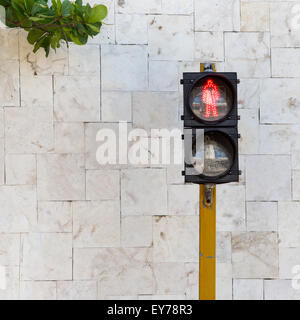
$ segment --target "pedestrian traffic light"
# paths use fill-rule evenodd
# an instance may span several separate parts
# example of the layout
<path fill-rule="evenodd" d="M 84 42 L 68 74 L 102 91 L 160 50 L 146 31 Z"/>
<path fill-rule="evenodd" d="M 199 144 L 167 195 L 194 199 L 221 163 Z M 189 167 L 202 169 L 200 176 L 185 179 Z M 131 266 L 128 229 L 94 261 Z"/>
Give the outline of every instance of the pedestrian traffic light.
<path fill-rule="evenodd" d="M 209 183 L 218 184 L 239 181 L 238 146 L 238 117 L 237 86 L 238 82 L 236 73 L 199 72 L 201 73 L 184 73 L 182 81 L 184 93 L 184 115 L 181 117 L 184 122 L 185 162 L 185 169 L 184 174 L 186 183 L 206 184 Z"/>

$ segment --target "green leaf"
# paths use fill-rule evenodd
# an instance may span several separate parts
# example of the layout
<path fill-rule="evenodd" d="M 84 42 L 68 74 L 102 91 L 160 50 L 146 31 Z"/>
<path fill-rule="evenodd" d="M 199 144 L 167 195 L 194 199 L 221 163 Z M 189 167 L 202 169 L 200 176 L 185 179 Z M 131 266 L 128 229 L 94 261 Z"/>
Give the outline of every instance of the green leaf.
<path fill-rule="evenodd" d="M 73 7 L 72 3 L 68 0 L 64 0 L 62 4 L 62 8 L 61 13 L 63 17 L 68 17 L 68 16 L 72 15 L 73 11 Z"/>
<path fill-rule="evenodd" d="M 8 7 L 10 5 L 10 1 L 8 0 L 0 0 L 0 5 L 2 5 L 4 7 Z"/>
<path fill-rule="evenodd" d="M 103 5 L 97 5 L 92 8 L 92 11 L 88 18 L 88 23 L 94 23 L 102 21 L 107 15 L 108 11 L 107 12 L 107 7 Z"/>
<path fill-rule="evenodd" d="M 31 30 L 28 34 L 27 39 L 30 44 L 33 44 L 41 38 L 41 37 L 45 32 L 45 31 L 38 29 L 35 29 Z"/>
<path fill-rule="evenodd" d="M 87 24 L 87 25 L 91 30 L 97 34 L 101 31 L 100 30 L 101 25 L 99 26 L 98 26 L 91 24 Z"/>

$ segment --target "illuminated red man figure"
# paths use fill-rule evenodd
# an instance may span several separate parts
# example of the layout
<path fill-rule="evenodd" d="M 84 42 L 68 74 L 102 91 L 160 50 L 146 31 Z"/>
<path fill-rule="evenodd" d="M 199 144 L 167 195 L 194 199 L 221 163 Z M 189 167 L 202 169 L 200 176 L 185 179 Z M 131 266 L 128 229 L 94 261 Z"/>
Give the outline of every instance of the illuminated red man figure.
<path fill-rule="evenodd" d="M 210 79 L 209 79 L 203 88 L 202 99 L 202 101 L 206 104 L 205 117 L 208 118 L 212 115 L 211 114 L 212 112 L 214 118 L 218 116 L 217 104 L 216 103 L 220 98 L 220 96 L 218 88 L 216 84 Z"/>

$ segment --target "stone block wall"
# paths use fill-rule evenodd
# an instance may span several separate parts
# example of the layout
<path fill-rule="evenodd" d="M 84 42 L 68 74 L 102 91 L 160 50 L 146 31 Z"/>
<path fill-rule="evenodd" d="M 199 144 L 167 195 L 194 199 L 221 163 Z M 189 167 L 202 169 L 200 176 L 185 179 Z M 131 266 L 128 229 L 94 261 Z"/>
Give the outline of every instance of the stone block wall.
<path fill-rule="evenodd" d="M 298 299 L 300 292 L 292 288 L 293 268 L 300 264 L 300 147 L 299 139 L 300 117 L 300 28 L 296 28 L 300 1 L 182 0 L 101 0 L 109 9 L 109 15 L 101 34 L 82 47 L 73 45 L 65 46 L 45 59 L 43 51 L 34 55 L 26 40 L 26 33 L 18 30 L 0 29 L 0 264 L 6 275 L 6 288 L 0 288 L 0 299 L 198 299 L 198 233 L 199 227 L 198 186 L 183 184 L 180 166 L 101 166 L 96 160 L 96 134 L 101 128 L 115 129 L 120 121 L 129 121 L 129 128 L 181 128 L 182 89 L 179 83 L 182 72 L 199 70 L 201 62 L 214 61 L 218 71 L 236 71 L 241 81 L 239 89 L 240 127 L 240 165 L 243 172 L 240 183 L 217 186 L 217 299 Z"/>

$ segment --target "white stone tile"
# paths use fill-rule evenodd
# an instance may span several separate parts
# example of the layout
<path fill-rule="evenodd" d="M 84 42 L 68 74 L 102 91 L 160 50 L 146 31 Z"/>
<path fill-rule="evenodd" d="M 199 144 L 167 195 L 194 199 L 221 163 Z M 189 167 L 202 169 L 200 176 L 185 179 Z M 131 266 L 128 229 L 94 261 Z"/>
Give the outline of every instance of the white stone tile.
<path fill-rule="evenodd" d="M 279 248 L 279 278 L 282 279 L 294 279 L 297 274 L 299 273 L 300 267 L 300 249 L 298 248 Z"/>
<path fill-rule="evenodd" d="M 241 33 L 225 33 L 225 71 L 234 71 L 238 73 L 239 77 L 244 78 L 261 78 L 270 76 L 270 38 L 268 33 L 248 33 L 245 32 Z"/>
<path fill-rule="evenodd" d="M 291 153 L 293 138 L 294 133 L 290 125 L 277 125 L 260 125 L 259 130 L 259 153 L 264 154 L 289 154 Z"/>
<path fill-rule="evenodd" d="M 300 300 L 300 294 L 298 290 L 293 289 L 291 280 L 264 280 L 264 296 L 265 300 Z"/>
<path fill-rule="evenodd" d="M 184 182 L 184 176 L 182 176 L 183 166 L 181 165 L 171 165 L 167 166 L 167 183 L 170 184 L 183 184 Z"/>
<path fill-rule="evenodd" d="M 246 174 L 247 178 L 246 195 L 246 201 L 266 201 L 287 200 L 291 199 L 291 160 L 289 156 L 269 155 L 271 156 L 265 155 L 258 156 L 252 155 L 254 156 L 248 156 L 246 160 Z M 259 180 L 258 177 L 262 177 Z"/>
<path fill-rule="evenodd" d="M 186 291 L 187 283 L 187 276 L 184 263 L 176 263 L 158 263 L 153 265 L 154 276 L 153 274 L 154 287 L 153 289 L 155 294 L 181 294 Z"/>
<path fill-rule="evenodd" d="M 84 123 L 73 123 L 57 122 L 54 124 L 55 138 L 55 153 L 84 153 Z"/>
<path fill-rule="evenodd" d="M 20 256 L 19 251 L 20 253 L 20 235 L 18 234 L 2 234 L 1 232 L 0 237 L 0 265 L 1 267 L 6 266 L 19 266 Z"/>
<path fill-rule="evenodd" d="M 196 32 L 195 35 L 195 58 L 198 59 L 212 61 L 223 61 L 224 59 L 224 45 L 223 32 Z"/>
<path fill-rule="evenodd" d="M 72 207 L 71 202 L 46 201 L 45 201 L 38 201 L 38 222 L 35 231 L 40 232 L 72 232 Z"/>
<path fill-rule="evenodd" d="M 75 122 L 79 122 L 100 121 L 100 80 L 99 76 L 58 76 L 54 78 L 54 88 L 55 92 L 54 97 L 54 117 L 56 121 Z"/>
<path fill-rule="evenodd" d="M 217 197 L 218 201 L 217 206 L 217 231 L 242 231 L 246 230 L 245 221 L 245 186 L 241 185 L 218 185 L 217 190 Z"/>
<path fill-rule="evenodd" d="M 98 298 L 102 298 L 109 295 L 122 295 L 152 294 L 153 281 L 152 274 L 153 270 L 151 264 L 152 250 L 148 248 L 129 248 L 125 250 L 118 248 L 84 248 L 82 249 L 74 249 L 74 280 L 88 280 L 99 279 Z"/>
<path fill-rule="evenodd" d="M 37 162 L 37 182 L 38 200 L 85 200 L 85 181 L 84 158 L 82 154 L 48 154 L 46 155 L 38 155 Z"/>
<path fill-rule="evenodd" d="M 8 154 L 5 161 L 6 177 L 6 184 L 11 185 L 32 185 L 36 184 L 36 155 L 22 155 L 20 154 L 16 155 L 12 154 Z"/>
<path fill-rule="evenodd" d="M 121 239 L 122 247 L 150 247 L 152 244 L 152 217 L 148 216 L 143 216 L 139 217 L 133 216 L 122 217 L 121 228 Z"/>
<path fill-rule="evenodd" d="M 20 281 L 20 299 L 23 300 L 56 300 L 56 282 L 54 281 Z"/>
<path fill-rule="evenodd" d="M 116 3 L 116 9 L 118 13 L 131 13 L 129 14 L 136 13 L 140 13 L 138 14 L 145 13 L 160 13 L 161 11 L 161 0 L 139 0 L 138 2 L 135 0 L 118 0 Z"/>
<path fill-rule="evenodd" d="M 168 185 L 168 211 L 170 215 L 197 215 L 199 212 L 199 185 Z"/>
<path fill-rule="evenodd" d="M 266 278 L 274 278 L 278 277 L 278 240 L 277 233 L 267 232 L 251 232 L 249 233 L 236 233 L 232 235 L 232 254 L 233 276 L 235 278 L 261 279 Z"/>
<path fill-rule="evenodd" d="M 4 109 L 0 109 L 0 138 L 3 138 L 4 136 Z"/>
<path fill-rule="evenodd" d="M 238 88 L 238 100 L 239 108 L 248 109 L 258 109 L 259 107 L 260 91 L 260 80 L 258 79 L 241 79 Z"/>
<path fill-rule="evenodd" d="M 20 56 L 20 68 L 21 76 L 38 75 L 48 75 L 67 74 L 68 70 L 68 50 L 65 44 L 61 45 L 61 47 L 55 51 L 51 49 L 48 57 L 46 57 L 45 52 L 42 48 L 36 53 L 33 52 L 33 46 L 28 43 L 27 38 L 28 33 L 24 31 L 19 32 Z"/>
<path fill-rule="evenodd" d="M 4 178 L 5 164 L 4 147 L 4 140 L 2 137 L 0 140 L 0 185 L 3 185 L 4 183 Z"/>
<path fill-rule="evenodd" d="M 116 14 L 116 40 L 117 44 L 148 44 L 148 30 L 147 17 L 146 15 L 130 14 Z"/>
<path fill-rule="evenodd" d="M 292 25 L 296 23 L 296 27 L 299 22 L 297 20 L 297 6 L 294 11 L 295 3 L 293 2 L 279 2 L 275 3 L 270 3 L 270 19 L 271 41 L 272 47 L 300 47 L 300 41 L 299 30 Z"/>
<path fill-rule="evenodd" d="M 2 29 L 1 27 L 0 34 L 0 39 L 1 47 L 0 60 L 17 60 L 18 58 L 18 51 L 19 47 L 18 42 L 18 38 L 19 30 L 17 29 Z"/>
<path fill-rule="evenodd" d="M 0 222 L 0 232 L 7 232 L 11 233 L 24 232 L 30 232 L 36 223 L 37 216 L 36 203 L 36 188 L 33 186 L 0 186 L 0 205 L 1 209 Z"/>
<path fill-rule="evenodd" d="M 104 122 L 114 122 L 123 121 L 132 122 L 132 98 L 131 93 L 127 92 L 109 91 L 102 91 L 101 119 Z"/>
<path fill-rule="evenodd" d="M 20 272 L 21 276 L 21 280 L 72 280 L 72 234 L 54 233 L 30 233 L 28 234 L 21 234 L 21 241 L 22 248 L 21 259 L 21 268 Z"/>
<path fill-rule="evenodd" d="M 185 263 L 185 268 L 187 276 L 187 280 L 186 297 L 185 299 L 190 300 L 198 300 L 199 298 L 199 263 Z"/>
<path fill-rule="evenodd" d="M 300 200 L 300 170 L 294 170 L 292 173 L 292 190 L 293 200 Z"/>
<path fill-rule="evenodd" d="M 57 284 L 57 299 L 60 300 L 96 300 L 97 298 L 97 281 L 58 281 Z"/>
<path fill-rule="evenodd" d="M 93 76 L 99 76 L 100 72 L 100 48 L 95 45 L 79 46 L 71 43 L 69 50 L 69 75 L 86 75 L 90 77 Z"/>
<path fill-rule="evenodd" d="M 270 19 L 270 12 L 269 4 L 264 2 L 260 3 L 261 2 L 253 2 L 255 3 L 247 2 L 241 2 L 241 31 L 269 31 Z"/>
<path fill-rule="evenodd" d="M 194 11 L 194 5 L 193 0 L 183 0 L 185 1 L 177 0 L 162 0 L 162 12 L 166 14 L 192 14 Z"/>
<path fill-rule="evenodd" d="M 257 154 L 259 149 L 259 132 L 260 128 L 259 123 L 259 115 L 257 109 L 242 109 L 238 111 L 241 118 L 239 122 L 238 126 L 241 137 L 239 140 L 239 154 Z"/>
<path fill-rule="evenodd" d="M 136 128 L 141 128 L 146 130 L 155 129 L 171 129 L 179 127 L 178 114 L 178 94 L 174 92 L 175 93 L 159 92 L 139 92 L 133 94 L 133 126 Z"/>
<path fill-rule="evenodd" d="M 167 197 L 166 174 L 165 169 L 132 169 L 128 170 L 123 170 L 121 174 L 121 201 L 122 215 L 150 215 L 167 214 Z"/>
<path fill-rule="evenodd" d="M 186 296 L 184 295 L 140 295 L 138 298 L 138 300 L 171 300 L 185 300 L 186 298 Z M 134 300 L 136 300 L 135 298 Z"/>
<path fill-rule="evenodd" d="M 198 236 L 199 228 L 199 216 L 174 216 L 172 217 L 154 217 L 153 226 L 153 260 L 155 263 L 162 262 L 198 262 L 199 254 L 198 246 L 199 246 Z"/>
<path fill-rule="evenodd" d="M 102 90 L 122 90 L 126 91 L 135 90 L 145 90 L 148 86 L 147 80 L 148 76 L 147 47 L 142 45 L 133 46 L 127 45 L 104 45 L 101 49 L 101 64 Z"/>
<path fill-rule="evenodd" d="M 119 199 L 120 195 L 120 174 L 118 170 L 86 170 L 86 200 L 110 200 Z"/>
<path fill-rule="evenodd" d="M 262 84 L 260 98 L 260 111 L 261 123 L 279 123 L 286 124 L 299 123 L 300 115 L 299 107 L 300 95 L 298 89 L 300 85 L 300 79 L 263 79 Z M 284 60 L 285 59 L 282 55 L 280 59 Z"/>
<path fill-rule="evenodd" d="M 260 232 L 269 231 L 278 231 L 278 210 L 276 202 L 247 202 L 247 231 L 256 231 Z"/>
<path fill-rule="evenodd" d="M 174 61 L 149 61 L 149 86 L 150 90 L 155 91 L 178 91 L 178 86 L 179 82 L 178 75 L 178 63 Z"/>
<path fill-rule="evenodd" d="M 5 289 L 0 289 L 0 300 L 18 300 L 19 298 L 19 266 L 8 267 L 6 266 L 2 266 L 1 268 L 1 272 L 4 272 L 5 276 L 5 283 L 3 287 L 5 286 Z"/>
<path fill-rule="evenodd" d="M 118 201 L 94 201 L 90 202 L 73 202 L 73 243 L 74 247 L 115 247 L 120 245 L 120 209 Z"/>
<path fill-rule="evenodd" d="M 195 1 L 195 31 L 238 31 L 240 26 L 240 1 L 236 0 L 213 0 L 209 1 Z"/>
<path fill-rule="evenodd" d="M 53 113 L 52 108 L 45 108 L 29 107 L 27 108 L 5 108 L 5 144 L 6 152 L 19 154 L 37 153 L 49 152 L 53 151 L 54 144 L 53 123 Z"/>
<path fill-rule="evenodd" d="M 232 264 L 230 263 L 217 263 L 216 266 L 216 300 L 232 300 Z"/>
<path fill-rule="evenodd" d="M 139 300 L 137 294 L 136 296 L 132 295 L 133 296 L 129 295 L 131 296 L 127 295 L 125 296 L 115 295 L 108 295 L 103 298 L 106 300 L 127 300 L 125 301 L 134 300 Z M 142 295 L 143 298 L 145 296 L 143 295 Z M 149 295 L 144 295 L 146 296 L 147 296 Z"/>
<path fill-rule="evenodd" d="M 283 201 L 278 203 L 278 226 L 280 245 L 282 247 L 300 247 L 300 235 L 299 231 L 300 225 L 300 217 L 299 213 L 300 209 L 300 203 L 296 202 L 287 202 Z"/>
<path fill-rule="evenodd" d="M 299 62 L 300 56 L 300 48 L 272 48 L 271 56 L 272 62 L 272 77 L 275 77 L 296 78 L 299 76 L 300 68 Z"/>
<path fill-rule="evenodd" d="M 19 65 L 18 61 L 5 61 L 5 63 L 1 63 L 0 68 L 0 107 L 7 106 L 20 106 L 19 95 Z M 0 37 L 1 40 L 1 34 Z M 2 53 L 2 48 L 1 51 Z"/>
<path fill-rule="evenodd" d="M 233 282 L 233 299 L 236 300 L 263 300 L 263 280 L 257 279 L 234 279 Z"/>
<path fill-rule="evenodd" d="M 53 95 L 52 76 L 39 76 L 25 75 L 20 77 L 21 101 L 21 106 L 28 107 L 53 107 Z"/>
<path fill-rule="evenodd" d="M 193 16 L 169 15 L 149 16 L 148 25 L 148 31 L 149 55 L 151 60 L 193 60 L 194 56 L 193 50 L 194 46 L 193 20 Z"/>
<path fill-rule="evenodd" d="M 216 235 L 216 259 L 217 263 L 231 263 L 231 257 L 232 253 L 231 246 L 231 233 L 229 232 L 217 232 Z"/>

